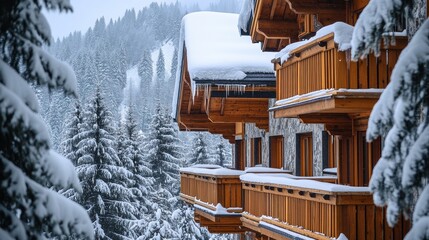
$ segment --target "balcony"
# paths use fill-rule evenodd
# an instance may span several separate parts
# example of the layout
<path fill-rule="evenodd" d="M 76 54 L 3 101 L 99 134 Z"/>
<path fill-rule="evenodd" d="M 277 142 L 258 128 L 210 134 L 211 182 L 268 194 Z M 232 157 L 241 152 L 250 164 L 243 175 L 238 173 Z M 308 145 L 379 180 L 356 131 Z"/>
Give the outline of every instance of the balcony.
<path fill-rule="evenodd" d="M 181 187 L 180 198 L 184 201 L 194 205 L 195 209 L 195 219 L 201 226 L 206 227 L 212 233 L 238 233 L 243 232 L 246 230 L 241 227 L 241 223 L 240 219 L 242 210 L 242 186 L 239 177 L 244 172 L 240 171 L 216 167 L 217 168 L 207 168 L 215 166 L 203 166 L 199 167 L 185 168 L 180 169 L 181 179 Z"/>
<path fill-rule="evenodd" d="M 265 175 L 246 174 L 241 176 L 243 184 L 243 195 L 245 200 L 242 218 L 243 226 L 261 234 L 275 239 L 302 238 L 327 239 L 339 237 L 342 232 L 349 239 L 402 239 L 409 227 L 409 222 L 401 221 L 393 230 L 386 225 L 384 209 L 373 206 L 372 196 L 367 187 L 352 187 L 311 180 L 299 180 L 287 178 L 281 176 L 277 177 Z"/>
<path fill-rule="evenodd" d="M 350 51 L 342 49 L 334 40 L 335 31 L 323 36 L 311 39 L 304 44 L 298 43 L 296 48 L 289 51 L 287 60 L 283 62 L 278 59 L 276 63 L 277 79 L 277 102 L 272 109 L 275 113 L 275 117 L 295 117 L 307 114 L 333 113 L 338 114 L 360 114 L 370 111 L 380 95 L 382 89 L 389 83 L 391 73 L 401 51 L 406 45 L 407 39 L 403 37 L 396 37 L 396 44 L 392 46 L 381 46 L 381 53 L 379 57 L 371 55 L 357 62 L 350 61 Z"/>

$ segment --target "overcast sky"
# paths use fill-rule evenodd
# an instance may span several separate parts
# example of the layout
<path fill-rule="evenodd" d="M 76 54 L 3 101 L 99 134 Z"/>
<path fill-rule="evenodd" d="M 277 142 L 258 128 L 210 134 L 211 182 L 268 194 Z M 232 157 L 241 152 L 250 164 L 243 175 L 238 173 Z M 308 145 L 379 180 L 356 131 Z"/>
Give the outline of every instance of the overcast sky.
<path fill-rule="evenodd" d="M 73 13 L 67 13 L 49 12 L 45 14 L 50 24 L 52 35 L 55 39 L 65 37 L 70 33 L 76 31 L 86 32 L 88 28 L 93 26 L 96 20 L 104 16 L 107 24 L 111 18 L 116 19 L 123 16 L 126 10 L 134 8 L 134 9 L 139 10 L 146 6 L 150 5 L 151 2 L 160 2 L 173 3 L 177 0 L 70 0 L 74 10 Z M 214 2 L 218 0 L 182 0 L 178 1 L 183 5 L 186 4 L 193 4 L 197 2 L 201 5 L 207 5 L 211 2 Z"/>

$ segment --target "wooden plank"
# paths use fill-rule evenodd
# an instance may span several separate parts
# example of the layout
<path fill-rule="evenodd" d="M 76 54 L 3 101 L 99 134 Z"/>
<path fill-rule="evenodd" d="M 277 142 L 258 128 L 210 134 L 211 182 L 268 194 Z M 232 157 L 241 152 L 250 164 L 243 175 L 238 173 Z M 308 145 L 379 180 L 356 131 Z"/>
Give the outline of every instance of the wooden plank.
<path fill-rule="evenodd" d="M 371 205 L 369 205 L 365 207 L 365 221 L 363 222 L 366 226 L 366 233 L 365 238 L 368 239 L 377 239 L 376 236 L 376 231 L 377 231 L 375 214 L 376 214 L 375 206 Z"/>
<path fill-rule="evenodd" d="M 330 14 L 334 15 L 339 13 L 337 12 L 345 12 L 345 2 L 340 0 L 335 0 L 327 2 L 321 2 L 317 0 L 286 0 L 289 4 L 290 7 L 295 13 L 300 14 Z"/>
<path fill-rule="evenodd" d="M 366 223 L 367 221 L 370 222 L 370 219 L 366 219 L 366 206 L 359 205 L 361 206 L 357 206 L 357 222 L 356 220 L 357 229 L 356 234 L 357 238 L 355 239 L 367 239 L 367 227 Z"/>
<path fill-rule="evenodd" d="M 298 31 L 298 26 L 296 22 L 278 21 L 263 20 L 259 20 L 258 25 L 256 31 L 261 34 L 265 36 L 267 38 L 288 38 L 292 36 L 292 35 L 296 35 Z"/>

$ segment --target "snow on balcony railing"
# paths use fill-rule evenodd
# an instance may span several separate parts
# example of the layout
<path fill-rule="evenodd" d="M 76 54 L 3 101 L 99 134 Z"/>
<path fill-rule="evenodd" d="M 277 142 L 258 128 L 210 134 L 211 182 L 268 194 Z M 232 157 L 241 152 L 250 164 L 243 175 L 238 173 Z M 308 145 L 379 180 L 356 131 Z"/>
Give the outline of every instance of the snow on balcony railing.
<path fill-rule="evenodd" d="M 196 165 L 198 166 L 194 166 L 185 168 L 181 168 L 178 170 L 182 173 L 194 174 L 199 175 L 220 176 L 237 176 L 241 175 L 245 173 L 244 171 L 228 169 L 229 168 L 225 168 L 215 165 Z"/>
<path fill-rule="evenodd" d="M 292 105 L 299 103 L 302 103 L 308 101 L 313 101 L 321 99 L 330 98 L 334 96 L 338 98 L 357 95 L 361 96 L 374 97 L 378 98 L 381 94 L 384 89 L 373 88 L 369 89 L 343 89 L 345 88 L 337 89 L 332 88 L 330 89 L 324 89 L 304 94 L 294 96 L 284 99 L 277 100 L 274 107 L 270 108 L 270 110 L 275 110 L 277 106 L 281 105 L 281 107 Z"/>
<path fill-rule="evenodd" d="M 285 61 L 291 56 L 291 52 L 303 46 L 304 45 L 313 43 L 317 44 L 319 38 L 323 37 L 332 33 L 334 34 L 334 42 L 338 44 L 338 51 L 345 51 L 351 48 L 351 38 L 353 31 L 353 26 L 347 24 L 342 22 L 336 22 L 336 23 L 326 26 L 317 31 L 316 35 L 307 40 L 301 41 L 291 44 L 287 46 L 278 53 L 276 54 L 275 58 L 280 60 L 280 65 Z"/>
<path fill-rule="evenodd" d="M 292 173 L 292 171 L 291 170 L 275 168 L 263 167 L 246 167 L 245 172 L 246 173 Z"/>
<path fill-rule="evenodd" d="M 198 204 L 198 200 L 201 202 L 214 205 L 220 204 L 226 208 L 241 208 L 242 202 L 242 198 L 241 193 L 242 189 L 242 185 L 239 178 L 240 175 L 244 174 L 244 171 L 233 170 L 211 165 L 200 165 L 181 169 L 180 168 L 181 178 L 181 186 L 180 195 L 183 200 L 191 204 Z"/>
<path fill-rule="evenodd" d="M 370 194 L 369 187 L 357 187 L 335 184 L 318 181 L 316 181 L 317 179 L 330 178 L 325 176 L 315 177 L 313 176 L 314 180 L 308 180 L 308 177 L 304 177 L 305 179 L 301 180 L 297 177 L 292 175 L 282 174 L 257 174 L 249 173 L 240 176 L 240 180 L 246 182 L 262 184 L 273 184 L 302 190 L 315 191 L 324 191 L 330 193 L 361 193 Z"/>

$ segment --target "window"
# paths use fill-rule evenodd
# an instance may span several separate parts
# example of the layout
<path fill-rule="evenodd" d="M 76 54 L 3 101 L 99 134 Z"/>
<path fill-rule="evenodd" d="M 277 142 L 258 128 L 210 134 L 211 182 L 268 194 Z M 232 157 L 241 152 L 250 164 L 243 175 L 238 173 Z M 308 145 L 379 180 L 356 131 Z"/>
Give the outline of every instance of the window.
<path fill-rule="evenodd" d="M 296 174 L 300 176 L 312 176 L 313 174 L 313 142 L 312 133 L 300 133 L 302 134 L 297 134 L 297 141 L 296 162 Z"/>
<path fill-rule="evenodd" d="M 245 150 L 245 144 L 244 146 L 245 141 L 241 140 L 236 140 L 235 145 L 235 169 L 240 170 L 244 170 L 245 166 L 245 155 L 246 157 Z"/>
<path fill-rule="evenodd" d="M 251 166 L 255 166 L 261 164 L 262 162 L 262 153 L 261 138 L 252 138 L 251 141 Z"/>
<path fill-rule="evenodd" d="M 335 145 L 334 136 L 330 135 L 327 131 L 323 131 L 322 134 L 322 166 L 323 170 L 327 169 L 328 168 L 337 168 L 337 160 L 335 157 Z M 327 173 L 332 174 L 332 171 Z"/>
<path fill-rule="evenodd" d="M 282 136 L 271 136 L 269 139 L 270 154 L 270 158 L 269 167 L 274 168 L 283 168 L 283 163 L 284 149 L 283 151 L 284 145 L 284 137 Z"/>

